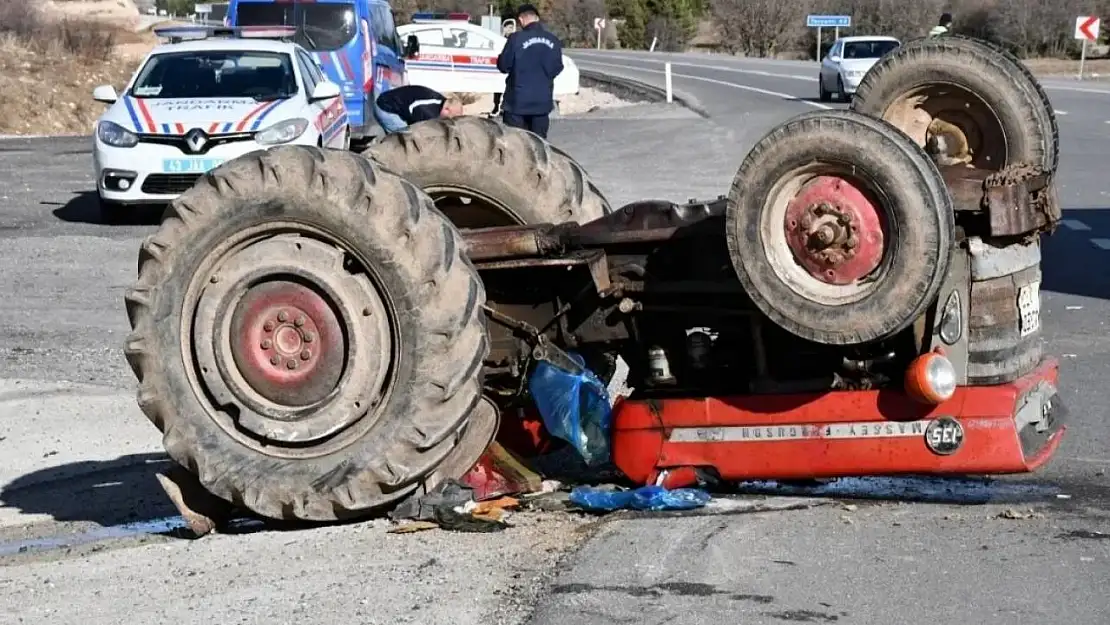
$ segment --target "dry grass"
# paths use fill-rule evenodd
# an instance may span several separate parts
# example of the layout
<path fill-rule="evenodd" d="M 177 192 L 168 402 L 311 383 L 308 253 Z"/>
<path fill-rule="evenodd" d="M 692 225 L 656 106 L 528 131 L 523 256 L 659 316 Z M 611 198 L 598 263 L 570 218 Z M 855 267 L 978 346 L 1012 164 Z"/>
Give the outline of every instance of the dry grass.
<path fill-rule="evenodd" d="M 10 35 L 0 36 L 0 109 L 5 112 L 0 118 L 0 134 L 89 134 L 96 119 L 104 110 L 106 106 L 91 99 L 92 90 L 99 84 L 113 84 L 119 89 L 126 83 L 134 69 L 133 63 L 123 63 L 113 57 L 106 59 L 84 59 L 58 50 L 53 53 L 43 53 L 38 46 L 30 45 Z"/>
<path fill-rule="evenodd" d="M 0 109 L 5 113 L 0 118 L 0 134 L 87 134 L 106 106 L 91 100 L 91 92 L 95 86 L 109 83 L 121 89 L 135 69 L 135 59 L 117 54 L 120 45 L 150 45 L 142 43 L 151 36 L 121 30 L 103 22 L 52 18 L 23 0 L 0 0 Z"/>
<path fill-rule="evenodd" d="M 1079 60 L 1051 59 L 1028 59 L 1023 62 L 1038 76 L 1076 76 L 1079 68 Z M 1086 60 L 1084 67 L 1084 76 L 1097 74 L 1104 77 L 1110 75 L 1110 59 Z"/>

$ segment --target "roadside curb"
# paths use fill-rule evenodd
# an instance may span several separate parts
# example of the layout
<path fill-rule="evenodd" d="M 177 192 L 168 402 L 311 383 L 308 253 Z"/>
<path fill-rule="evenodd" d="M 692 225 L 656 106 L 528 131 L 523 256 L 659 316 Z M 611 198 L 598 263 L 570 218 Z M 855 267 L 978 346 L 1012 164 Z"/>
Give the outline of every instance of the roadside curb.
<path fill-rule="evenodd" d="M 605 87 L 628 92 L 652 102 L 661 103 L 666 101 L 666 91 L 662 88 L 635 79 L 608 74 L 594 70 L 579 68 L 579 74 L 585 86 L 590 86 L 589 83 L 599 84 Z M 702 117 L 708 119 L 710 115 L 697 99 L 691 95 L 672 89 L 672 100 Z"/>

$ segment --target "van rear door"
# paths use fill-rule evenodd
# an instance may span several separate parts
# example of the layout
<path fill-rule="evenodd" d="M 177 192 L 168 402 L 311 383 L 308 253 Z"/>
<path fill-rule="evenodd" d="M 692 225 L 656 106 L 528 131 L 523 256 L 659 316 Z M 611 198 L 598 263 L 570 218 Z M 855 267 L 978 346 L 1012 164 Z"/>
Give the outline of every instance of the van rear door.
<path fill-rule="evenodd" d="M 280 25 L 297 26 L 297 31 L 294 40 L 311 53 L 328 79 L 339 85 L 343 94 L 351 125 L 357 128 L 366 124 L 364 86 L 367 80 L 363 64 L 365 40 L 360 33 L 360 17 L 357 3 L 346 0 L 317 0 L 313 2 L 278 2 L 262 0 L 242 0 L 232 3 L 229 12 L 232 26 L 267 25 Z"/>

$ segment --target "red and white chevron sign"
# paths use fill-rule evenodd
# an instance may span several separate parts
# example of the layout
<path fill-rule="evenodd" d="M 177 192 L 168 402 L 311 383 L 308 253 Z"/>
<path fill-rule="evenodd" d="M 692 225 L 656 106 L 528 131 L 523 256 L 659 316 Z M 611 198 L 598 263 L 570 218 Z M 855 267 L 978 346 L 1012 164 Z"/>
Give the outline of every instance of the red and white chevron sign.
<path fill-rule="evenodd" d="M 1100 18 L 1096 16 L 1081 16 L 1076 19 L 1076 23 L 1074 37 L 1078 40 L 1082 40 L 1097 41 L 1099 36 L 1100 24 Z"/>

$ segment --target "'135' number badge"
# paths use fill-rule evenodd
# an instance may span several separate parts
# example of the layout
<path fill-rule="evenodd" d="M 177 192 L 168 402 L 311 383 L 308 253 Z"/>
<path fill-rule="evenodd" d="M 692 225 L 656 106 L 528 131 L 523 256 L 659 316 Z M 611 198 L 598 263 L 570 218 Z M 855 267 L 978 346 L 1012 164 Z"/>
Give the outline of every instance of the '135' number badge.
<path fill-rule="evenodd" d="M 940 417 L 929 424 L 925 431 L 925 441 L 930 450 L 939 455 L 949 455 L 957 451 L 962 444 L 964 437 L 964 430 L 958 421 L 950 417 Z"/>

